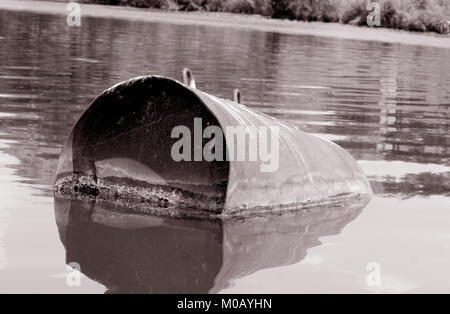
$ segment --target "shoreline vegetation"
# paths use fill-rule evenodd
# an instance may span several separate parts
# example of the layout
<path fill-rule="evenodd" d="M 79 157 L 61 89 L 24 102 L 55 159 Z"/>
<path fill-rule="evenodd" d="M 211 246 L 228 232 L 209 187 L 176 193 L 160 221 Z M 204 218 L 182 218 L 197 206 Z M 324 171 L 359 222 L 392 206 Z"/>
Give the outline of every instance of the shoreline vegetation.
<path fill-rule="evenodd" d="M 148 22 L 165 23 L 177 25 L 194 25 L 210 27 L 230 28 L 251 31 L 271 32 L 294 35 L 313 36 L 345 40 L 355 40 L 419 46 L 450 49 L 450 39 L 448 35 L 441 35 L 429 32 L 424 33 L 405 31 L 376 27 L 358 27 L 346 24 L 338 23 L 307 22 L 283 19 L 275 19 L 258 15 L 237 14 L 220 12 L 194 11 L 165 11 L 158 9 L 141 9 L 129 6 L 123 7 L 109 5 L 87 4 L 81 4 L 81 10 L 82 20 L 87 17 Z M 68 14 L 68 0 L 41 1 L 37 0 L 0 0 L 0 10 L 64 16 Z"/>
<path fill-rule="evenodd" d="M 140 8 L 151 8 L 169 11 L 198 11 L 221 12 L 244 14 L 254 14 L 277 19 L 283 19 L 313 22 L 338 23 L 362 26 L 367 26 L 367 17 L 369 13 L 367 7 L 369 0 L 79 0 L 83 3 L 128 6 Z M 395 29 L 418 32 L 434 32 L 440 34 L 450 34 L 450 0 L 372 0 L 380 4 L 381 12 L 381 27 Z"/>

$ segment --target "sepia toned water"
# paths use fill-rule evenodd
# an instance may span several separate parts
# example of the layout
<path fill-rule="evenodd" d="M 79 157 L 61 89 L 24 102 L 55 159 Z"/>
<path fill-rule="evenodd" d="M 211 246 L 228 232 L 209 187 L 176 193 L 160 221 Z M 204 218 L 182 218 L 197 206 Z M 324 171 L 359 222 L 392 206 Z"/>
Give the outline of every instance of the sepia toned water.
<path fill-rule="evenodd" d="M 74 293 L 137 292 L 287 293 L 372 292 L 377 293 L 450 292 L 450 116 L 450 53 L 449 49 L 273 33 L 201 26 L 188 26 L 86 17 L 81 28 L 68 27 L 64 16 L 0 11 L 0 292 Z M 195 74 L 198 88 L 214 95 L 231 98 L 234 87 L 242 90 L 244 104 L 331 140 L 348 150 L 360 163 L 371 181 L 375 194 L 369 204 L 330 209 L 320 209 L 278 217 L 257 217 L 248 221 L 212 222 L 186 221 L 118 214 L 96 204 L 73 201 L 54 201 L 52 187 L 59 155 L 71 128 L 97 94 L 116 83 L 139 75 L 156 74 L 179 79 L 182 67 L 189 67 Z M 78 263 L 83 274 L 80 282 L 67 280 L 72 268 L 66 269 L 67 263 Z"/>

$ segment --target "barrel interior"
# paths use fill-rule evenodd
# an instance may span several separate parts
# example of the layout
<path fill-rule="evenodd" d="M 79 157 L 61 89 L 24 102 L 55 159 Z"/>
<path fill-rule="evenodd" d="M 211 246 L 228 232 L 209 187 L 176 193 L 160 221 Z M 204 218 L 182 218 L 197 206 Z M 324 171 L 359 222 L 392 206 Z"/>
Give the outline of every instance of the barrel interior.
<path fill-rule="evenodd" d="M 71 154 L 68 162 L 72 164 L 72 174 L 65 171 L 58 173 L 57 190 L 63 194 L 92 194 L 97 198 L 111 199 L 130 201 L 134 204 L 147 204 L 168 207 L 172 206 L 189 210 L 193 208 L 220 213 L 223 209 L 226 195 L 229 169 L 229 163 L 225 161 L 193 161 L 194 151 L 198 145 L 204 146 L 211 140 L 202 138 L 200 142 L 194 143 L 194 119 L 201 118 L 203 127 L 214 125 L 219 126 L 219 122 L 208 110 L 197 96 L 184 86 L 174 81 L 155 77 L 145 77 L 124 83 L 109 90 L 96 99 L 78 122 L 72 131 L 71 138 L 63 153 Z M 172 138 L 172 131 L 179 126 L 184 126 L 191 131 L 191 152 L 192 160 L 175 161 L 171 153 L 173 145 L 181 138 Z"/>

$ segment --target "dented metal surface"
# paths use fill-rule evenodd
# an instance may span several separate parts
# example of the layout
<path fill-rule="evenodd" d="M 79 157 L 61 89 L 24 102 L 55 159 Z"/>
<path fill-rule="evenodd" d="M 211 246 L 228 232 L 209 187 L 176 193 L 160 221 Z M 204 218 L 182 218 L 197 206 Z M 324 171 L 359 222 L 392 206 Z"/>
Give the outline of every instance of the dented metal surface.
<path fill-rule="evenodd" d="M 256 211 L 272 211 L 331 203 L 350 197 L 371 194 L 371 188 L 362 170 L 353 158 L 339 146 L 325 139 L 300 131 L 285 123 L 230 100 L 221 99 L 196 89 L 193 79 L 186 85 L 164 77 L 149 76 L 134 79 L 118 84 L 101 94 L 83 115 L 74 128 L 60 158 L 55 187 L 57 197 L 91 197 L 142 209 L 148 206 L 160 208 L 162 214 L 169 213 L 174 216 L 204 213 L 211 215 L 251 214 Z M 202 118 L 204 126 L 217 125 L 223 130 L 231 126 L 259 127 L 264 126 L 277 133 L 279 140 L 279 165 L 275 172 L 261 172 L 262 161 L 174 161 L 171 155 L 172 145 L 178 140 L 171 137 L 172 129 L 180 124 L 194 130 L 194 118 Z M 200 145 L 205 145 L 209 140 L 203 139 Z M 185 79 L 189 79 L 189 73 L 184 73 Z M 226 150 L 230 148 L 227 141 Z"/>

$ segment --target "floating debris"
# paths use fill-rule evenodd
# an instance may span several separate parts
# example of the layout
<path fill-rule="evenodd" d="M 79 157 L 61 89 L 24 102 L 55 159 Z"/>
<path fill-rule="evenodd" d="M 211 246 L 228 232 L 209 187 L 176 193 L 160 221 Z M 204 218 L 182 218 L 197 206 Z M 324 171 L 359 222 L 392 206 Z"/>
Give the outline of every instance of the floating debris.
<path fill-rule="evenodd" d="M 133 208 L 137 211 L 155 214 L 154 209 L 158 207 L 161 213 L 173 216 L 218 216 L 248 215 L 266 211 L 273 212 L 337 203 L 345 199 L 361 195 L 371 195 L 371 187 L 359 165 L 345 150 L 330 141 L 298 130 L 292 126 L 231 100 L 221 99 L 197 89 L 192 73 L 184 71 L 184 84 L 168 78 L 155 76 L 140 77 L 116 85 L 106 91 L 94 101 L 75 126 L 61 156 L 55 185 L 56 195 L 62 197 L 89 198 L 111 202 Z M 173 131 L 180 126 L 194 131 L 192 146 L 189 134 L 189 148 L 183 147 L 183 154 L 179 160 L 174 159 L 173 149 L 179 138 L 173 138 Z M 214 159 L 206 160 L 202 155 L 212 138 L 202 137 L 203 129 L 202 125 L 222 132 L 214 138 L 214 150 L 218 149 L 217 143 L 225 143 L 225 149 L 216 154 Z M 226 135 L 229 128 L 257 131 L 250 134 L 249 143 L 243 145 L 243 159 L 233 157 L 241 145 Z M 266 147 L 266 158 L 250 158 L 256 152 L 250 141 L 262 138 L 262 128 L 269 130 L 271 147 Z M 240 102 L 240 91 L 234 91 L 234 98 Z M 257 147 L 261 156 L 261 140 Z M 194 155 L 193 161 L 184 157 Z M 202 121 L 198 128 L 197 120 Z"/>

